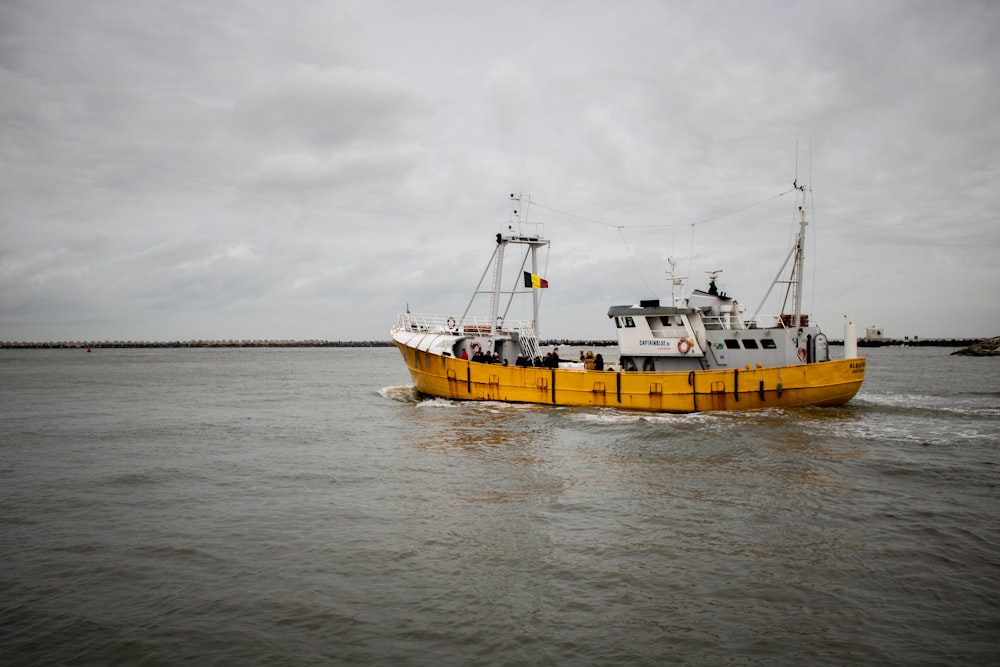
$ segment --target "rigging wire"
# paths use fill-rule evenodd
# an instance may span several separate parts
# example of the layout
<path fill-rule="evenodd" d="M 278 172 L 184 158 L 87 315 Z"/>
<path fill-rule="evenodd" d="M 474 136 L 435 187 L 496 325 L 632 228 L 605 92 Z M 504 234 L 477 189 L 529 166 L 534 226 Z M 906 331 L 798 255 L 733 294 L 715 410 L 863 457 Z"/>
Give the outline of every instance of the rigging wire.
<path fill-rule="evenodd" d="M 548 269 L 549 263 L 551 256 L 551 246 L 547 245 L 545 249 L 545 256 L 542 271 L 542 275 L 548 275 Z M 538 301 L 540 308 L 545 296 L 545 290 L 539 290 Z"/>
<path fill-rule="evenodd" d="M 818 229 L 816 223 L 815 207 L 812 190 L 810 188 L 809 196 L 810 210 L 812 213 L 814 228 L 813 233 L 809 236 L 812 243 L 811 255 L 812 259 L 811 264 L 812 275 L 810 279 L 810 298 L 809 311 L 815 314 L 815 294 L 817 281 L 816 278 L 816 268 L 818 263 L 816 253 L 817 244 L 816 239 Z"/>
<path fill-rule="evenodd" d="M 617 230 L 620 236 L 626 251 L 640 279 L 649 291 L 650 295 L 655 295 L 655 292 L 646 280 L 639 267 L 626 241 L 621 226 Z"/>
<path fill-rule="evenodd" d="M 636 225 L 620 225 L 575 214 L 544 205 L 532 200 L 533 205 L 568 217 L 616 229 L 633 229 L 666 228 L 701 225 L 718 220 L 766 203 L 795 191 L 794 187 L 781 193 L 730 211 L 692 222 Z"/>
<path fill-rule="evenodd" d="M 688 255 L 689 260 L 688 265 L 687 276 L 691 276 L 693 268 L 694 244 L 695 227 L 692 225 L 690 237 L 690 245 Z"/>
<path fill-rule="evenodd" d="M 774 200 L 784 196 L 796 190 L 795 186 L 778 194 L 727 212 L 692 222 L 639 225 L 620 225 L 563 211 L 531 200 L 531 205 L 565 216 L 611 228 L 616 229 L 628 256 L 641 280 L 651 294 L 656 294 L 642 273 L 634 256 L 629 247 L 622 230 L 629 229 L 675 228 L 686 226 L 691 226 L 688 274 L 691 275 L 694 250 L 694 233 L 695 227 L 727 217 Z"/>
<path fill-rule="evenodd" d="M 818 263 L 816 253 L 816 249 L 817 245 L 816 240 L 818 229 L 815 223 L 815 206 L 812 187 L 810 187 L 809 194 L 809 202 L 814 224 L 814 231 L 811 236 L 813 248 L 812 249 L 812 259 L 811 263 L 812 275 L 810 281 L 810 312 L 815 314 L 815 293 L 817 281 L 816 278 L 816 270 Z M 812 145 L 810 139 L 808 156 L 809 180 L 810 186 L 813 182 L 812 165 Z"/>

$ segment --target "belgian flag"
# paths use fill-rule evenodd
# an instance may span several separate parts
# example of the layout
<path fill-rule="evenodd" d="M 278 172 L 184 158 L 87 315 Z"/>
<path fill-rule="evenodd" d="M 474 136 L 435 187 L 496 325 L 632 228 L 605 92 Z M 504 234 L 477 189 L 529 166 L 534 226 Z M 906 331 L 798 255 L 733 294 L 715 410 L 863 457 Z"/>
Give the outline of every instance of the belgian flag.
<path fill-rule="evenodd" d="M 527 288 L 548 288 L 548 281 L 535 274 L 525 271 L 524 274 L 524 286 Z"/>

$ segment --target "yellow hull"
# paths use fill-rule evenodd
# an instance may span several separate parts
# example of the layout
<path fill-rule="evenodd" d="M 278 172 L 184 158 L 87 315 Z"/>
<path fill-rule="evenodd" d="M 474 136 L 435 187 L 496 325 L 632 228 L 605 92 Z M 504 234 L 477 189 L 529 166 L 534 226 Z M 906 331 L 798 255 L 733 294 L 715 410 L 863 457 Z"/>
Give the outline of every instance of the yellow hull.
<path fill-rule="evenodd" d="M 428 353 L 397 343 L 417 390 L 425 395 L 456 400 L 482 400 L 584 407 L 595 406 L 673 413 L 789 407 L 842 405 L 854 397 L 864 380 L 866 359 L 858 358 L 770 368 L 684 371 L 680 372 L 619 372 L 508 366 L 479 363 Z"/>

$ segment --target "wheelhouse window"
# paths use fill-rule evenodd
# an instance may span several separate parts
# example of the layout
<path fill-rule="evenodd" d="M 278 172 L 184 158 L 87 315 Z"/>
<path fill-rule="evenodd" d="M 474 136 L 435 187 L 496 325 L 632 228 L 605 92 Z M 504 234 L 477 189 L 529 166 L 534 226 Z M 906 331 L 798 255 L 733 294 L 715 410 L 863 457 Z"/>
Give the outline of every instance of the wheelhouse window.
<path fill-rule="evenodd" d="M 769 338 L 765 338 L 760 340 L 761 348 L 766 349 L 776 349 L 776 344 L 774 340 Z"/>
<path fill-rule="evenodd" d="M 759 349 L 758 342 L 756 339 L 743 339 L 743 345 L 745 349 L 752 349 L 754 350 Z"/>
<path fill-rule="evenodd" d="M 725 344 L 727 349 L 740 349 L 740 344 L 738 339 L 725 339 Z"/>

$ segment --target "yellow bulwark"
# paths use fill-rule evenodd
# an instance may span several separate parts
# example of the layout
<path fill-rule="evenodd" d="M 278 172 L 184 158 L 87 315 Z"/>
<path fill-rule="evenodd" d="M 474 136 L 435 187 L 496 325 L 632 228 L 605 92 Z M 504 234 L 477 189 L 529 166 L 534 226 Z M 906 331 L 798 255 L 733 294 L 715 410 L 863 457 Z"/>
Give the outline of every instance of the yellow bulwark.
<path fill-rule="evenodd" d="M 596 406 L 673 413 L 809 406 L 836 406 L 848 402 L 859 390 L 865 376 L 865 358 L 854 358 L 778 367 L 661 372 L 653 371 L 598 371 L 573 368 L 563 369 L 511 366 L 475 362 L 418 350 L 397 342 L 416 389 L 425 395 L 456 400 L 486 400 L 582 407 Z"/>

